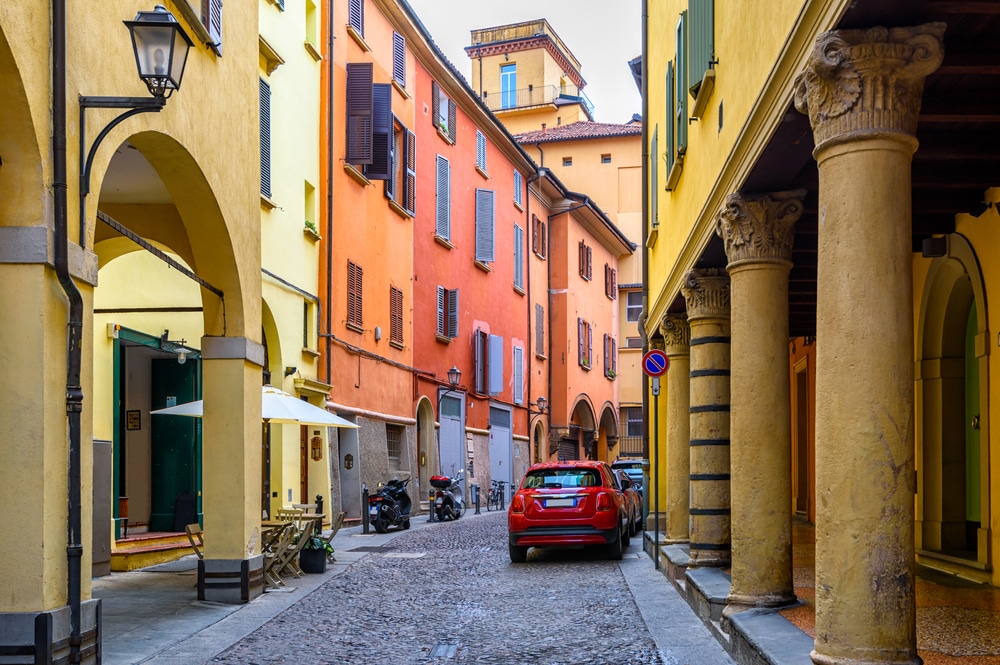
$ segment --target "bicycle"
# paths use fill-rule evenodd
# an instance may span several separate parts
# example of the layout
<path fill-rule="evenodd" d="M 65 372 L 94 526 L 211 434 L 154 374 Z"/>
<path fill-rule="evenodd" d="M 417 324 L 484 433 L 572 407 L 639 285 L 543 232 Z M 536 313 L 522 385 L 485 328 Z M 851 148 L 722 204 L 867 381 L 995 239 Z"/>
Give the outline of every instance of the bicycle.
<path fill-rule="evenodd" d="M 504 506 L 504 481 L 496 481 L 494 480 L 488 492 L 487 499 L 487 511 L 491 511 L 495 509 L 499 510 L 503 510 Z"/>

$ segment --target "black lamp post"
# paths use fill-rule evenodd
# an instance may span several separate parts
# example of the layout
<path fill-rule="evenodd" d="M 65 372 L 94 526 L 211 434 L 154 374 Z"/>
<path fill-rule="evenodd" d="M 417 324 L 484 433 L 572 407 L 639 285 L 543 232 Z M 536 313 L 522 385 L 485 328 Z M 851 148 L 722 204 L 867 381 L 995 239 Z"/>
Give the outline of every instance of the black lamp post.
<path fill-rule="evenodd" d="M 107 134 L 125 119 L 141 113 L 160 111 L 173 91 L 180 88 L 189 50 L 193 43 L 171 13 L 162 5 L 156 5 L 153 11 L 140 11 L 132 21 L 123 21 L 130 31 L 139 79 L 145 83 L 152 97 L 133 97 L 79 96 L 80 110 L 80 246 L 84 247 L 86 243 L 86 198 L 90 190 L 90 175 L 96 151 Z M 87 108 L 106 108 L 127 109 L 106 125 L 98 135 L 88 151 L 86 145 L 86 133 L 85 112 Z"/>

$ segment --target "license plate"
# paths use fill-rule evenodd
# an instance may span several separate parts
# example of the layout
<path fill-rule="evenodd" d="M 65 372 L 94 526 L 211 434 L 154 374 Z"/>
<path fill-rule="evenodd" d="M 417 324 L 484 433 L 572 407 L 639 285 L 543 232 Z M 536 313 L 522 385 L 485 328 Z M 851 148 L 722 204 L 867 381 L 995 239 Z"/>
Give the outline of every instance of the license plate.
<path fill-rule="evenodd" d="M 369 512 L 371 517 L 375 517 L 379 514 L 377 513 L 379 512 L 378 507 L 371 507 Z"/>
<path fill-rule="evenodd" d="M 546 499 L 544 503 L 546 508 L 559 507 L 575 507 L 575 500 L 571 498 L 558 498 L 556 499 Z"/>
<path fill-rule="evenodd" d="M 438 499 L 435 503 L 436 506 L 441 506 L 443 505 L 443 501 L 442 499 Z"/>

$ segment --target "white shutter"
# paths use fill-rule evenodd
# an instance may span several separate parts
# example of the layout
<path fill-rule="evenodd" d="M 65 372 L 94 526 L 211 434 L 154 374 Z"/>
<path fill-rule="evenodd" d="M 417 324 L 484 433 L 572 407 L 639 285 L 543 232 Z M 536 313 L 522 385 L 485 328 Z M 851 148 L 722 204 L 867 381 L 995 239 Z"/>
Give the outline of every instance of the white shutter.
<path fill-rule="evenodd" d="M 521 173 L 515 170 L 514 173 L 514 202 L 519 206 L 523 206 L 523 177 Z"/>
<path fill-rule="evenodd" d="M 489 394 L 492 396 L 500 395 L 503 391 L 503 336 L 489 335 L 488 365 L 489 375 L 488 379 L 489 383 Z"/>
<path fill-rule="evenodd" d="M 514 285 L 518 288 L 523 289 L 524 255 L 523 251 L 524 237 L 524 230 L 518 225 L 514 225 Z"/>
<path fill-rule="evenodd" d="M 494 252 L 494 194 L 492 190 L 476 189 L 476 261 L 488 263 L 495 261 Z"/>
<path fill-rule="evenodd" d="M 447 292 L 447 299 L 448 329 L 447 336 L 454 339 L 458 337 L 459 319 L 459 293 L 458 289 L 454 289 Z"/>
<path fill-rule="evenodd" d="M 450 240 L 450 165 L 447 159 L 438 154 L 437 160 L 436 195 L 436 234 L 446 240 Z"/>
<path fill-rule="evenodd" d="M 476 134 L 477 144 L 477 167 L 486 173 L 486 138 L 478 129 Z"/>
<path fill-rule="evenodd" d="M 446 290 L 441 286 L 437 286 L 437 311 L 436 334 L 443 336 L 446 334 Z"/>
<path fill-rule="evenodd" d="M 515 404 L 522 405 L 524 402 L 523 369 L 523 358 L 524 352 L 522 347 L 515 346 L 513 350 L 513 367 L 512 371 L 513 375 L 513 400 Z"/>

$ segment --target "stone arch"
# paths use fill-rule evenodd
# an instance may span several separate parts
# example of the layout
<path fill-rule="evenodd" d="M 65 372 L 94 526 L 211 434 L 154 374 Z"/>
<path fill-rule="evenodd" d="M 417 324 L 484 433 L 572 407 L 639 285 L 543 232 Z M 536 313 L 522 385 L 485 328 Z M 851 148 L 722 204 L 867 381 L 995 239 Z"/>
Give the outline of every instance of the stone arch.
<path fill-rule="evenodd" d="M 435 420 L 435 410 L 432 402 L 427 396 L 421 395 L 418 400 L 416 408 L 417 444 L 417 463 L 412 467 L 416 469 L 418 477 L 418 496 L 426 497 L 431 489 L 429 478 L 439 466 Z"/>
<path fill-rule="evenodd" d="M 574 441 L 577 446 L 577 455 L 581 458 L 596 459 L 597 451 L 596 447 L 598 439 L 596 410 L 589 396 L 583 392 L 575 398 L 571 412 L 569 431 L 567 436 L 560 443 L 560 457 L 564 457 L 569 452 L 567 441 Z"/>
<path fill-rule="evenodd" d="M 535 421 L 531 431 L 531 458 L 530 464 L 538 463 L 549 459 L 550 453 L 547 444 L 546 431 L 545 422 L 540 418 Z"/>
<path fill-rule="evenodd" d="M 619 427 L 617 410 L 612 402 L 606 401 L 601 408 L 599 422 L 597 447 L 598 445 L 598 459 L 611 462 L 613 459 L 619 436 Z"/>
<path fill-rule="evenodd" d="M 978 259 L 969 241 L 957 233 L 947 237 L 947 254 L 933 260 L 928 271 L 921 300 L 917 331 L 918 370 L 916 391 L 917 451 L 919 473 L 917 522 L 918 548 L 921 562 L 944 568 L 963 567 L 962 560 L 967 560 L 973 569 L 989 568 L 989 430 L 988 357 L 989 343 L 986 293 Z M 972 424 L 968 412 L 977 417 L 978 430 Z M 946 559 L 934 554 L 960 554 Z"/>

